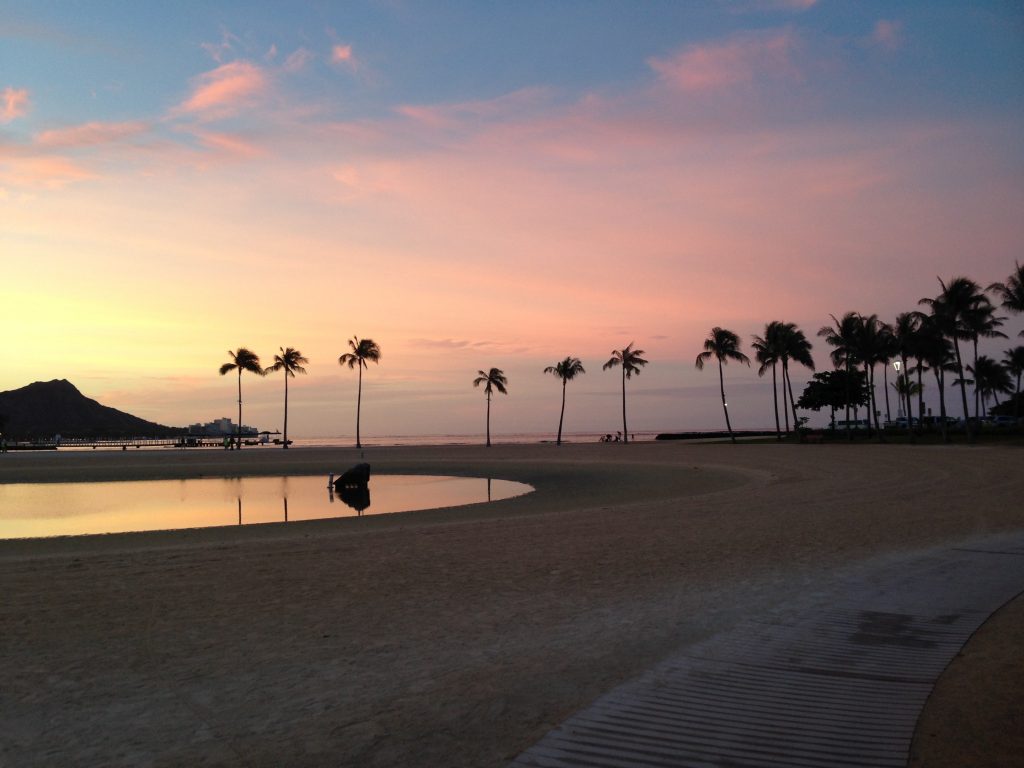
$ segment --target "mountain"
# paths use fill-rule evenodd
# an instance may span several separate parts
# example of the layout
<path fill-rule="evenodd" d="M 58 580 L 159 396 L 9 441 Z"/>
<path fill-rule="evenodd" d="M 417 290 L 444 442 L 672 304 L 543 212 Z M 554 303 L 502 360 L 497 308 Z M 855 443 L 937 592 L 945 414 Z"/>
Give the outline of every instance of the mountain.
<path fill-rule="evenodd" d="M 63 437 L 101 438 L 162 437 L 185 434 L 186 429 L 169 427 L 144 420 L 113 408 L 105 406 L 81 394 L 75 386 L 66 380 L 54 380 L 47 382 L 35 382 L 19 389 L 0 392 L 0 430 L 9 439 L 49 438 L 59 434 Z"/>

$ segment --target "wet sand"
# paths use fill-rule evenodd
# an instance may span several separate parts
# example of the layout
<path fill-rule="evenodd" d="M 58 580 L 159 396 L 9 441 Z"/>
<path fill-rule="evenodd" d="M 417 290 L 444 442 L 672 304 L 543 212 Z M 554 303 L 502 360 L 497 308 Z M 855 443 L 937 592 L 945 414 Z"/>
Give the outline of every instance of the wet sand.
<path fill-rule="evenodd" d="M 654 664 L 672 650 L 816 588 L 826 574 L 861 560 L 1023 527 L 1024 456 L 1019 449 L 908 446 L 638 443 L 623 445 L 367 448 L 364 455 L 376 471 L 490 476 L 531 483 L 535 493 L 491 504 L 396 515 L 185 531 L 0 542 L 0 764 L 499 766 L 598 694 Z M 0 483 L 338 472 L 361 459 L 354 449 L 256 449 L 237 451 L 64 452 L 0 456 Z M 926 765 L 942 765 L 943 745 Z"/>

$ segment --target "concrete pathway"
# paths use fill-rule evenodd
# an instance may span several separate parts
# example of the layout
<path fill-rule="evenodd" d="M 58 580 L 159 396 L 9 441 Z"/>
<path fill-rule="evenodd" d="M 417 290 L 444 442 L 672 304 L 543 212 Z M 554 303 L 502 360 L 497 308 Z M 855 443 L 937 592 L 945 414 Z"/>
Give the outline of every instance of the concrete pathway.
<path fill-rule="evenodd" d="M 938 549 L 864 566 L 839 579 L 827 601 L 817 597 L 811 604 L 785 608 L 684 649 L 643 676 L 610 692 L 551 732 L 512 763 L 515 768 L 650 768 L 786 766 L 790 767 L 905 766 L 917 719 L 937 678 L 978 627 L 998 608 L 1024 590 L 1024 533 L 973 540 L 960 547 Z"/>

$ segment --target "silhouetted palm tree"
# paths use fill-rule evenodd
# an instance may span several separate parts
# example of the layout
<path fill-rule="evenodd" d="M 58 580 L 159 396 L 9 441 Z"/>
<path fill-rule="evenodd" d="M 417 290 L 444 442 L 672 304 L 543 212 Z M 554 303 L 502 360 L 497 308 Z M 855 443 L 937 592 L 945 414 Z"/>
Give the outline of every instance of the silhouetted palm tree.
<path fill-rule="evenodd" d="M 696 356 L 695 364 L 698 369 L 702 370 L 706 361 L 712 357 L 717 358 L 720 377 L 720 389 L 724 415 L 731 441 L 735 444 L 735 438 L 731 426 L 724 389 L 724 380 L 723 365 L 731 359 L 750 365 L 749 358 L 740 351 L 740 342 L 738 336 L 732 331 L 718 327 L 713 327 L 710 335 L 704 342 L 704 351 Z"/>
<path fill-rule="evenodd" d="M 821 327 L 817 335 L 824 338 L 827 343 L 834 348 L 830 356 L 835 367 L 845 369 L 847 389 L 845 413 L 848 440 L 853 441 L 853 431 L 850 427 L 850 415 L 851 395 L 849 388 L 852 378 L 851 373 L 853 366 L 857 361 L 858 337 L 860 322 L 860 316 L 855 312 L 846 312 L 841 320 L 832 315 L 833 325 Z"/>
<path fill-rule="evenodd" d="M 814 372 L 815 367 L 811 353 L 812 346 L 800 329 L 794 323 L 784 323 L 780 330 L 781 356 L 784 384 L 788 388 L 790 405 L 792 409 L 794 429 L 798 430 L 799 425 L 789 369 L 790 359 Z"/>
<path fill-rule="evenodd" d="M 490 448 L 491 444 L 489 425 L 490 406 L 492 393 L 495 390 L 503 394 L 507 394 L 507 379 L 501 369 L 496 368 L 492 368 L 486 372 L 482 370 L 478 370 L 478 376 L 473 382 L 474 387 L 478 387 L 483 383 L 487 404 L 486 437 L 486 446 Z"/>
<path fill-rule="evenodd" d="M 766 324 L 763 337 L 754 335 L 752 345 L 755 352 L 755 359 L 760 364 L 757 372 L 759 377 L 762 377 L 770 365 L 773 375 L 773 402 L 777 439 L 781 442 L 782 436 L 780 425 L 778 402 L 777 366 L 782 356 L 781 330 L 784 324 L 780 321 L 772 321 Z M 784 413 L 787 408 L 784 401 Z M 786 420 L 788 434 L 788 416 Z M 785 402 L 785 387 L 783 393 Z"/>
<path fill-rule="evenodd" d="M 1009 371 L 999 362 L 985 355 L 980 355 L 976 360 L 973 366 L 966 366 L 974 378 L 976 391 L 980 393 L 983 406 L 987 409 L 987 401 L 990 396 L 994 398 L 996 405 L 999 404 L 998 393 L 1008 394 L 1013 391 Z"/>
<path fill-rule="evenodd" d="M 289 347 L 290 348 L 280 348 L 280 353 L 274 356 L 274 364 L 267 368 L 265 373 L 274 372 L 284 370 L 285 391 L 284 398 L 284 419 L 283 448 L 288 449 L 288 379 L 295 377 L 296 373 L 306 374 L 306 369 L 302 366 L 309 362 L 300 351 Z"/>
<path fill-rule="evenodd" d="M 973 442 L 974 435 L 967 403 L 966 388 L 967 381 L 964 376 L 964 368 L 958 340 L 967 340 L 973 337 L 967 326 L 967 317 L 984 297 L 978 284 L 966 277 L 955 277 L 947 284 L 939 277 L 942 292 L 934 298 L 922 298 L 919 303 L 930 307 L 935 323 L 945 336 L 952 341 L 956 363 L 957 383 L 960 387 L 964 417 L 969 441 Z"/>
<path fill-rule="evenodd" d="M 1014 398 L 1014 418 L 1019 418 L 1019 411 L 1021 388 L 1021 379 L 1024 372 L 1024 346 L 1018 346 L 1005 351 L 1005 356 L 1003 362 L 1010 374 L 1016 378 L 1016 384 Z"/>
<path fill-rule="evenodd" d="M 931 369 L 935 378 L 940 400 L 940 424 L 943 441 L 948 442 L 947 412 L 945 398 L 945 372 L 950 371 L 956 372 L 955 358 L 952 344 L 942 331 L 932 315 L 926 315 L 921 317 L 921 323 L 915 344 L 915 354 L 919 362 L 919 377 L 918 384 L 921 386 L 920 371 L 924 364 Z M 919 392 L 919 418 L 923 420 L 923 409 L 920 404 L 923 394 Z"/>
<path fill-rule="evenodd" d="M 881 439 L 876 398 L 876 390 L 874 378 L 874 372 L 876 364 L 887 360 L 887 343 L 885 334 L 876 314 L 860 317 L 857 330 L 857 355 L 863 366 L 868 383 L 870 398 L 869 424 L 874 418 L 874 428 Z"/>
<path fill-rule="evenodd" d="M 224 375 L 230 371 L 237 370 L 238 374 L 238 412 L 237 447 L 240 451 L 242 444 L 241 434 L 242 418 L 241 375 L 244 370 L 261 376 L 265 375 L 258 356 L 249 349 L 242 347 L 235 351 L 228 351 L 231 361 L 222 365 L 219 370 L 220 375 Z"/>
<path fill-rule="evenodd" d="M 343 353 L 338 359 L 339 365 L 346 365 L 350 368 L 359 367 L 357 405 L 356 448 L 361 448 L 360 428 L 361 406 L 361 390 L 362 372 L 367 366 L 367 361 L 379 363 L 381 351 L 378 345 L 371 339 L 360 339 L 355 336 L 348 342 L 352 352 Z"/>
<path fill-rule="evenodd" d="M 623 443 L 629 443 L 629 435 L 627 427 L 626 410 L 626 380 L 631 378 L 633 374 L 639 375 L 641 367 L 649 362 L 642 357 L 645 351 L 632 349 L 634 341 L 621 350 L 612 350 L 610 359 L 602 366 L 602 370 L 607 370 L 621 365 L 622 371 L 622 401 L 623 423 Z"/>
<path fill-rule="evenodd" d="M 997 294 L 1004 308 L 1016 314 L 1024 312 L 1024 268 L 1019 263 L 1015 263 L 1015 272 L 1010 275 L 1005 283 L 997 282 L 990 285 L 987 290 Z M 1024 337 L 1024 330 L 1019 335 Z"/>
<path fill-rule="evenodd" d="M 978 368 L 978 343 L 980 337 L 991 338 L 1007 338 L 1006 334 L 998 330 L 1002 325 L 1005 318 L 996 316 L 994 307 L 988 298 L 982 295 L 976 304 L 965 316 L 965 326 L 973 346 L 973 368 Z M 975 381 L 975 418 L 979 418 L 979 401 L 981 393 L 976 376 Z"/>
<path fill-rule="evenodd" d="M 585 370 L 582 362 L 577 358 L 568 356 L 564 359 L 553 366 L 549 366 L 544 369 L 544 373 L 549 373 L 558 377 L 562 382 L 562 400 L 556 445 L 560 445 L 561 441 L 566 395 L 566 384 L 578 375 L 585 374 Z"/>
<path fill-rule="evenodd" d="M 914 356 L 921 325 L 921 315 L 913 311 L 898 314 L 895 323 L 892 327 L 892 338 L 894 354 L 900 359 L 902 371 L 897 378 L 901 376 L 905 377 L 905 386 L 896 388 L 904 403 L 907 416 L 907 423 L 912 443 L 917 438 L 913 425 L 912 395 L 918 393 L 920 385 L 915 385 L 909 380 L 910 371 L 908 363 L 909 358 Z"/>

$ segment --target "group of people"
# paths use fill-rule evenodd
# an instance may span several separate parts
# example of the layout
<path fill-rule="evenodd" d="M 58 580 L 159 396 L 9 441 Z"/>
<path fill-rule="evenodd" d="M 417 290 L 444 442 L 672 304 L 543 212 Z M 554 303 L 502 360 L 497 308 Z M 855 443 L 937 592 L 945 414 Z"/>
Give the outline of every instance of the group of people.
<path fill-rule="evenodd" d="M 599 438 L 599 442 L 608 443 L 614 442 L 617 443 L 622 441 L 622 431 L 617 431 L 615 435 L 608 433 L 604 435 Z M 631 439 L 635 439 L 635 435 L 631 435 Z"/>

